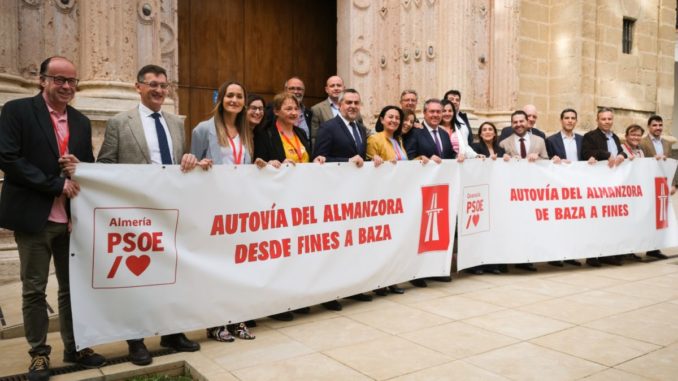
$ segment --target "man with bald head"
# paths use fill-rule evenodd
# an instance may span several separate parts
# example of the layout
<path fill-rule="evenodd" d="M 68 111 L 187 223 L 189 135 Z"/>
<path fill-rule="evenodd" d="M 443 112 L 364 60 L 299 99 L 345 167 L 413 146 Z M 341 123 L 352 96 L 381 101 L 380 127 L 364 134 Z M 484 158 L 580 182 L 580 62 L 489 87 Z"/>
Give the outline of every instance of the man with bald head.
<path fill-rule="evenodd" d="M 52 259 L 58 285 L 58 303 L 61 338 L 64 346 L 63 360 L 87 367 L 98 367 L 104 365 L 105 359 L 88 348 L 77 350 L 73 333 L 69 280 L 70 198 L 76 197 L 80 189 L 78 183 L 71 179 L 78 161 L 93 162 L 90 119 L 69 105 L 75 94 L 79 82 L 75 66 L 71 61 L 63 57 L 54 56 L 44 60 L 40 66 L 39 81 L 40 91 L 37 95 L 7 102 L 0 114 L 0 168 L 6 175 L 0 199 L 0 226 L 13 231 L 19 254 L 22 286 L 22 307 L 25 336 L 30 347 L 29 353 L 32 359 L 28 374 L 28 380 L 48 380 L 50 376 L 49 359 L 51 348 L 47 343 L 49 320 L 47 312 L 46 289 Z"/>
<path fill-rule="evenodd" d="M 344 83 L 342 78 L 336 75 L 333 75 L 327 79 L 325 88 L 328 98 L 314 105 L 311 109 L 312 113 L 311 126 L 311 140 L 313 146 L 321 124 L 335 117 L 339 114 L 339 97 L 344 90 Z"/>
<path fill-rule="evenodd" d="M 529 104 L 524 106 L 522 111 L 527 115 L 527 133 L 540 137 L 545 140 L 547 135 L 536 127 L 536 122 L 538 118 L 536 106 Z M 510 126 L 502 129 L 499 139 L 499 143 L 500 142 L 513 134 L 513 128 Z"/>
<path fill-rule="evenodd" d="M 296 98 L 300 105 L 300 109 L 299 116 L 295 125 L 304 131 L 309 141 L 311 137 L 311 123 L 313 114 L 311 109 L 305 107 L 303 103 L 303 99 L 305 92 L 305 86 L 303 81 L 298 77 L 294 76 L 285 81 L 284 86 L 284 92 L 291 94 Z M 261 124 L 266 125 L 276 118 L 273 111 L 272 103 L 269 103 L 266 107 L 264 118 Z"/>

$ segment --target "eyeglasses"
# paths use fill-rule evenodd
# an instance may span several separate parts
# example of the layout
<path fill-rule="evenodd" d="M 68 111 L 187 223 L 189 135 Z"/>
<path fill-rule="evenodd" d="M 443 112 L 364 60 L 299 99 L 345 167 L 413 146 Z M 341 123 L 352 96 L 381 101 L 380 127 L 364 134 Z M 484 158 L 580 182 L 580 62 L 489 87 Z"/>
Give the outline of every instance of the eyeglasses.
<path fill-rule="evenodd" d="M 75 87 L 79 84 L 79 79 L 75 78 L 68 78 L 61 76 L 56 76 L 48 75 L 44 74 L 43 76 L 49 78 L 51 78 L 55 85 L 62 86 L 66 83 L 68 83 L 71 87 Z"/>
<path fill-rule="evenodd" d="M 294 91 L 303 91 L 306 89 L 303 87 L 287 87 L 287 90 Z"/>
<path fill-rule="evenodd" d="M 165 82 L 159 83 L 161 82 L 152 82 L 148 83 L 144 82 L 140 82 L 138 83 L 146 85 L 153 89 L 161 88 L 161 89 L 165 90 L 169 88 L 170 86 L 170 84 Z"/>
<path fill-rule="evenodd" d="M 250 110 L 253 112 L 263 112 L 264 110 L 264 108 L 263 107 L 259 107 L 255 106 L 256 107 L 249 107 L 249 111 Z"/>

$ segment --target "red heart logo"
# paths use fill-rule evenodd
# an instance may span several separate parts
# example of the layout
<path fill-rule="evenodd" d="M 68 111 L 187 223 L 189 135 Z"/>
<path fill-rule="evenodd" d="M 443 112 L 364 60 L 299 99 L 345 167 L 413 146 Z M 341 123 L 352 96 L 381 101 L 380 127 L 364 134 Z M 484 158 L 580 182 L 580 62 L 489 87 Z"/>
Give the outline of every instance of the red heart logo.
<path fill-rule="evenodd" d="M 479 215 L 478 214 L 474 214 L 476 215 L 472 215 L 474 216 L 472 217 L 474 226 L 477 226 L 478 224 L 479 219 Z"/>
<path fill-rule="evenodd" d="M 150 264 L 151 258 L 147 255 L 143 255 L 139 256 L 131 256 L 127 257 L 126 262 L 125 260 L 126 265 L 132 273 L 133 273 L 137 276 L 141 275 L 148 267 Z"/>

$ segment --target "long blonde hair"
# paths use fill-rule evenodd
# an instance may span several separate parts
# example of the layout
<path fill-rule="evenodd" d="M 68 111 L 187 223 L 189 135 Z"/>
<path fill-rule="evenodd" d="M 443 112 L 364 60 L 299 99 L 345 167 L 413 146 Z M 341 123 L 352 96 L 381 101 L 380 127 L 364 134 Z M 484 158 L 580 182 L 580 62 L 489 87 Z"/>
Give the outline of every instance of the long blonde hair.
<path fill-rule="evenodd" d="M 221 85 L 218 92 L 217 103 L 212 111 L 212 115 L 214 118 L 218 141 L 220 146 L 227 147 L 229 146 L 224 118 L 223 100 L 225 96 L 227 88 L 231 85 L 238 85 L 243 91 L 243 95 L 244 99 L 247 99 L 247 93 L 245 88 L 241 83 L 234 81 L 229 81 Z M 251 156 L 253 155 L 253 135 L 246 117 L 247 107 L 244 105 L 242 110 L 236 115 L 235 122 L 235 126 L 241 140 Z"/>

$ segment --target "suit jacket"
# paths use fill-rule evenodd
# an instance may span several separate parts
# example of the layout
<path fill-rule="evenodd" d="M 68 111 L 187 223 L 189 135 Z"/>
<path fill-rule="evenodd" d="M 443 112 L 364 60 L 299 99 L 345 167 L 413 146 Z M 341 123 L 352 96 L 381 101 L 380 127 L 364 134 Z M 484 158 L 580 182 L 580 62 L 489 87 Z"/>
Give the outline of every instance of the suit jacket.
<path fill-rule="evenodd" d="M 607 146 L 607 138 L 600 128 L 595 128 L 597 129 L 588 132 L 583 136 L 582 143 L 582 159 L 587 161 L 590 157 L 594 157 L 597 160 L 607 160 L 610 156 Z M 622 148 L 618 137 L 613 132 L 612 137 L 617 147 L 618 153 L 625 157 L 627 157 Z"/>
<path fill-rule="evenodd" d="M 312 113 L 311 126 L 311 143 L 314 144 L 316 139 L 318 130 L 321 124 L 333 118 L 334 118 L 330 104 L 329 98 L 322 101 L 314 105 L 311 109 Z"/>
<path fill-rule="evenodd" d="M 134 164 L 151 164 L 150 152 L 145 136 L 138 107 L 120 113 L 108 120 L 101 149 L 96 162 L 109 163 Z M 162 112 L 171 136 L 173 159 L 174 164 L 179 164 L 185 151 L 184 126 L 183 122 L 179 117 L 169 113 Z"/>
<path fill-rule="evenodd" d="M 409 160 L 424 156 L 429 158 L 434 155 L 437 155 L 436 146 L 434 141 L 426 126 L 420 129 L 412 128 L 405 138 L 405 146 Z M 452 147 L 449 135 L 444 129 L 438 127 L 438 132 L 442 148 L 441 159 L 451 159 L 457 157 Z"/>
<path fill-rule="evenodd" d="M 65 178 L 61 177 L 62 172 L 58 162 L 60 155 L 52 122 L 42 94 L 36 96 L 7 102 L 0 114 L 0 168 L 6 175 L 0 198 L 0 226 L 15 231 L 36 233 L 44 229 L 55 197 L 62 195 Z M 91 127 L 90 120 L 74 108 L 67 106 L 67 113 L 69 129 L 69 152 L 83 162 L 94 162 L 91 139 Z"/>
<path fill-rule="evenodd" d="M 367 158 L 371 160 L 376 155 L 380 156 L 384 160 L 389 161 L 398 159 L 396 152 L 391 142 L 382 131 L 382 132 L 374 134 L 368 137 L 367 142 Z M 404 156 L 401 160 L 407 160 L 407 154 L 402 142 L 402 137 L 395 138 L 396 139 Z"/>
<path fill-rule="evenodd" d="M 498 140 L 500 142 L 512 135 L 514 133 L 513 128 L 509 126 L 510 127 L 504 127 L 501 132 Z M 545 140 L 546 138 L 546 134 L 537 128 L 535 127 L 530 130 L 532 135 L 534 136 L 535 135 L 540 137 Z"/>
<path fill-rule="evenodd" d="M 191 153 L 195 155 L 199 161 L 205 158 L 212 159 L 214 164 L 227 164 L 225 155 L 222 153 L 222 149 L 217 134 L 214 116 L 209 119 L 201 122 L 192 130 L 191 149 Z M 251 158 L 251 150 L 246 147 L 244 141 L 243 146 L 242 159 L 241 164 L 250 164 L 254 161 Z"/>
<path fill-rule="evenodd" d="M 324 156 L 328 162 L 337 162 L 346 161 L 356 155 L 360 155 L 364 160 L 366 157 L 366 144 L 367 132 L 364 126 L 358 122 L 357 125 L 361 139 L 361 142 L 357 148 L 353 137 L 349 132 L 341 116 L 337 116 L 322 124 L 318 130 L 318 135 L 316 139 L 316 143 L 313 149 L 313 158 L 320 156 Z"/>
<path fill-rule="evenodd" d="M 648 157 L 653 157 L 657 155 L 655 148 L 648 134 L 641 139 L 640 143 L 640 147 L 647 158 Z M 664 152 L 664 156 L 669 157 L 671 156 L 672 146 L 670 142 L 663 138 L 661 138 L 662 147 Z"/>
<path fill-rule="evenodd" d="M 490 157 L 490 153 L 489 150 L 486 145 L 482 142 L 477 142 L 479 143 L 473 143 L 471 146 L 476 153 L 480 155 L 484 155 L 486 157 Z M 503 148 L 499 146 L 498 142 L 493 148 L 494 152 L 496 153 L 498 158 L 500 158 L 504 156 L 505 152 Z"/>
<path fill-rule="evenodd" d="M 279 133 L 275 124 L 275 118 L 271 123 L 257 127 L 254 132 L 254 159 L 259 158 L 265 161 L 276 160 L 283 162 L 286 158 L 282 141 Z M 299 139 L 309 156 L 309 160 L 311 157 L 311 147 L 304 131 L 300 128 L 295 126 L 293 130 Z"/>
<path fill-rule="evenodd" d="M 546 148 L 545 140 L 533 134 L 530 138 L 530 146 L 528 150 L 527 149 L 527 154 L 535 153 L 542 159 L 549 159 L 548 154 Z M 508 138 L 504 140 L 499 143 L 500 147 L 503 148 L 506 153 L 511 156 L 520 156 L 520 152 L 515 147 L 514 135 L 517 137 L 517 135 L 512 134 Z"/>
<path fill-rule="evenodd" d="M 474 141 L 473 132 L 472 128 L 466 113 L 459 111 L 457 115 L 463 120 L 466 125 L 468 129 L 468 145 L 472 147 Z M 458 129 L 460 125 L 460 124 L 458 120 L 455 118 L 454 122 L 457 127 Z"/>
<path fill-rule="evenodd" d="M 564 145 L 562 137 L 560 131 L 546 139 L 546 146 L 549 159 L 554 158 L 552 157 L 557 156 L 562 159 L 566 159 L 566 154 Z M 579 161 L 583 160 L 582 155 L 582 135 L 574 133 L 574 135 L 577 148 L 577 160 Z"/>

